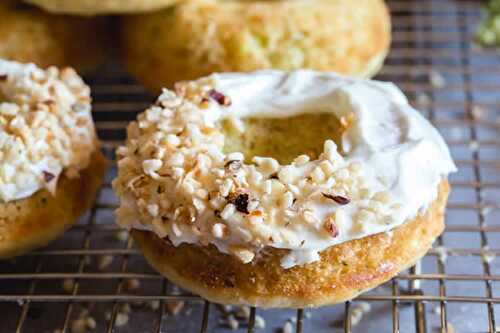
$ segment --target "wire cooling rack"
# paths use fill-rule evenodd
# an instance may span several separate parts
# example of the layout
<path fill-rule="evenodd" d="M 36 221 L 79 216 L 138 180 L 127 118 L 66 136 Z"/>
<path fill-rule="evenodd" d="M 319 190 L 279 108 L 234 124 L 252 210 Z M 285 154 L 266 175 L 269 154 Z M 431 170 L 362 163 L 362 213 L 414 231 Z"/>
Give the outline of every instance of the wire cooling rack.
<path fill-rule="evenodd" d="M 117 206 L 109 185 L 116 171 L 110 170 L 97 202 L 89 213 L 74 227 L 48 247 L 10 261 L 0 262 L 0 332 L 77 332 L 84 317 L 86 326 L 96 332 L 228 332 L 277 332 L 498 332 L 500 321 L 500 259 L 495 258 L 500 252 L 500 55 L 493 50 L 482 50 L 472 42 L 475 28 L 481 17 L 480 1 L 421 0 L 417 1 L 389 1 L 394 26 L 392 51 L 379 79 L 394 81 L 405 91 L 412 101 L 440 130 L 449 144 L 460 171 L 450 177 L 453 189 L 448 208 L 446 230 L 420 265 L 401 274 L 386 284 L 346 304 L 311 310 L 293 310 L 231 309 L 213 305 L 178 289 L 151 269 L 129 239 L 115 227 L 112 210 Z M 86 79 L 93 87 L 95 119 L 107 156 L 113 160 L 113 149 L 123 140 L 125 125 L 154 100 L 117 66 L 108 66 L 97 75 Z"/>

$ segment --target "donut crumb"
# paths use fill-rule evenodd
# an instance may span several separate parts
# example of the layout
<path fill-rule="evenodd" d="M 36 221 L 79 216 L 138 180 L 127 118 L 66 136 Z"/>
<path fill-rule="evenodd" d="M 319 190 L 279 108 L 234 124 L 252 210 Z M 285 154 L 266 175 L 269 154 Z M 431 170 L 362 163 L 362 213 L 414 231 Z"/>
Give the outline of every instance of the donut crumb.
<path fill-rule="evenodd" d="M 293 325 L 291 321 L 287 321 L 283 326 L 281 330 L 282 333 L 293 333 Z"/>
<path fill-rule="evenodd" d="M 179 314 L 182 310 L 183 309 L 185 304 L 184 301 L 180 300 L 172 300 L 166 302 L 166 306 L 167 312 L 171 315 L 175 316 Z"/>
<path fill-rule="evenodd" d="M 259 315 L 256 315 L 255 318 L 254 327 L 257 329 L 264 329 L 266 327 L 266 323 L 263 317 Z"/>
<path fill-rule="evenodd" d="M 106 255 L 101 257 L 100 258 L 98 264 L 98 269 L 102 271 L 103 270 L 104 270 L 110 266 L 114 260 L 114 257 L 111 255 Z"/>
<path fill-rule="evenodd" d="M 68 293 L 72 293 L 74 288 L 75 282 L 75 280 L 70 278 L 66 278 L 68 279 L 64 279 L 62 285 L 64 291 Z"/>

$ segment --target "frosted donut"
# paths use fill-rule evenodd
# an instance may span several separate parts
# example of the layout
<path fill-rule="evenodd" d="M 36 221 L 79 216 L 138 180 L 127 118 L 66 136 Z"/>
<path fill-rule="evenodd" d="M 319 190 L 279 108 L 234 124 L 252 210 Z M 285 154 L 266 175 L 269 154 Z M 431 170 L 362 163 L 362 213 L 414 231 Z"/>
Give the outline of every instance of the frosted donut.
<path fill-rule="evenodd" d="M 182 3 L 171 9 L 143 15 L 136 15 L 123 18 L 123 58 L 128 68 L 147 88 L 157 92 L 163 87 L 171 87 L 175 82 L 194 79 L 216 72 L 244 72 L 268 68 L 288 70 L 307 68 L 324 71 L 334 71 L 342 74 L 366 77 L 374 76 L 381 67 L 389 48 L 391 27 L 389 13 L 383 0 L 364 0 L 358 1 L 342 0 L 284 1 L 229 1 L 203 0 Z"/>
<path fill-rule="evenodd" d="M 178 85 L 175 91 L 165 90 L 156 103 L 129 125 L 126 145 L 118 149 L 118 177 L 112 184 L 121 202 L 116 214 L 121 227 L 134 230 L 132 234 L 153 266 L 172 281 L 214 302 L 272 307 L 299 307 L 316 306 L 344 301 L 387 280 L 422 257 L 443 229 L 443 216 L 449 189 L 446 176 L 456 169 L 441 135 L 408 102 L 404 95 L 393 84 L 343 77 L 328 73 L 301 70 L 292 72 L 270 71 L 219 74 Z"/>
<path fill-rule="evenodd" d="M 75 67 L 79 71 L 87 72 L 94 69 L 105 61 L 109 44 L 109 28 L 106 19 L 86 19 L 56 15 L 50 15 L 30 6 L 17 3 L 8 0 L 0 2 L 0 58 L 22 62 L 32 62 L 43 68 L 54 66 L 62 67 L 69 66 Z"/>
<path fill-rule="evenodd" d="M 37 5 L 50 12 L 56 13 L 67 14 L 91 16 L 92 15 L 131 13 L 143 12 L 157 10 L 174 4 L 178 0 L 75 0 L 25 0 L 24 1 Z"/>
<path fill-rule="evenodd" d="M 25 64 L 0 60 L 0 258 L 6 258 L 22 254 L 30 250 L 47 244 L 75 222 L 78 217 L 89 208 L 101 183 L 106 165 L 106 161 L 100 151 L 91 115 L 90 91 L 73 69 L 67 68 L 60 71 L 53 66 L 44 71 L 32 64 Z"/>

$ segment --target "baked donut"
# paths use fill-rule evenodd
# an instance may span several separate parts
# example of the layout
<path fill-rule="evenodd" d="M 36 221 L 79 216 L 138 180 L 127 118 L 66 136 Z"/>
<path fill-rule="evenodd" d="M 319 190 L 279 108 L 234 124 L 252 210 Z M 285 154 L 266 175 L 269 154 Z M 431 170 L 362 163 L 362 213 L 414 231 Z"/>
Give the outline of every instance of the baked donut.
<path fill-rule="evenodd" d="M 269 71 L 218 74 L 177 85 L 175 91 L 164 90 L 155 105 L 145 111 L 128 128 L 126 145 L 117 149 L 118 175 L 112 184 L 120 200 L 117 216 L 118 223 L 124 228 L 134 229 L 132 234 L 151 264 L 173 282 L 214 302 L 271 307 L 307 307 L 342 302 L 386 281 L 421 258 L 444 228 L 443 219 L 449 188 L 446 176 L 456 169 L 445 143 L 439 134 L 408 102 L 404 95 L 393 84 L 343 77 L 330 73 L 300 70 L 291 72 Z"/>
<path fill-rule="evenodd" d="M 91 115 L 90 91 L 73 69 L 68 68 L 61 70 L 51 67 L 45 71 L 33 65 L 0 60 L 0 258 L 7 258 L 25 253 L 30 250 L 47 244 L 75 222 L 78 217 L 90 207 L 101 183 L 106 166 L 106 161 L 99 149 Z"/>
<path fill-rule="evenodd" d="M 37 5 L 50 12 L 59 13 L 90 16 L 94 15 L 105 14 L 133 13 L 157 10 L 174 4 L 178 0 L 70 0 L 24 0 L 24 1 Z"/>
<path fill-rule="evenodd" d="M 86 72 L 94 69 L 106 60 L 108 45 L 108 25 L 106 19 L 86 19 L 64 16 L 59 16 L 47 14 L 35 8 L 8 0 L 0 2 L 0 58 L 22 62 L 32 62 L 44 68 L 51 66 L 63 67 L 68 66 L 74 67 L 79 71 Z"/>
<path fill-rule="evenodd" d="M 123 60 L 132 74 L 150 90 L 157 92 L 163 87 L 171 87 L 175 82 L 193 79 L 216 72 L 244 72 L 268 68 L 288 70 L 307 68 L 324 71 L 334 71 L 342 74 L 366 77 L 374 76 L 381 67 L 390 46 L 390 17 L 384 0 L 364 0 L 356 1 L 346 0 L 280 1 L 231 1 L 204 0 L 185 2 L 171 9 L 143 15 L 123 17 Z"/>

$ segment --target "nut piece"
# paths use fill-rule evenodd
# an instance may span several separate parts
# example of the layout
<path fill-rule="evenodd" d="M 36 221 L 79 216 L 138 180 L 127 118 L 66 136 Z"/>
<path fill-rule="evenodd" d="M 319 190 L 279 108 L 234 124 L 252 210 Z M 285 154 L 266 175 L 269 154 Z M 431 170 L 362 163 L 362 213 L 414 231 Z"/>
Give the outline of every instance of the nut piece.
<path fill-rule="evenodd" d="M 231 101 L 229 97 L 221 93 L 214 89 L 212 89 L 208 91 L 208 96 L 214 100 L 219 104 L 223 106 L 229 106 L 231 105 Z"/>
<path fill-rule="evenodd" d="M 334 238 L 338 236 L 339 235 L 339 231 L 335 224 L 335 221 L 333 217 L 331 216 L 330 216 L 325 219 L 323 227 L 328 232 L 330 236 Z"/>
<path fill-rule="evenodd" d="M 334 201 L 340 205 L 346 205 L 350 203 L 350 199 L 346 197 L 339 195 L 333 195 L 326 193 L 322 192 L 322 194 L 324 197 Z"/>
<path fill-rule="evenodd" d="M 231 248 L 230 246 L 230 252 L 241 260 L 244 264 L 251 262 L 255 256 L 255 254 L 251 251 L 245 248 L 240 247 L 236 246 L 232 246 Z"/>

